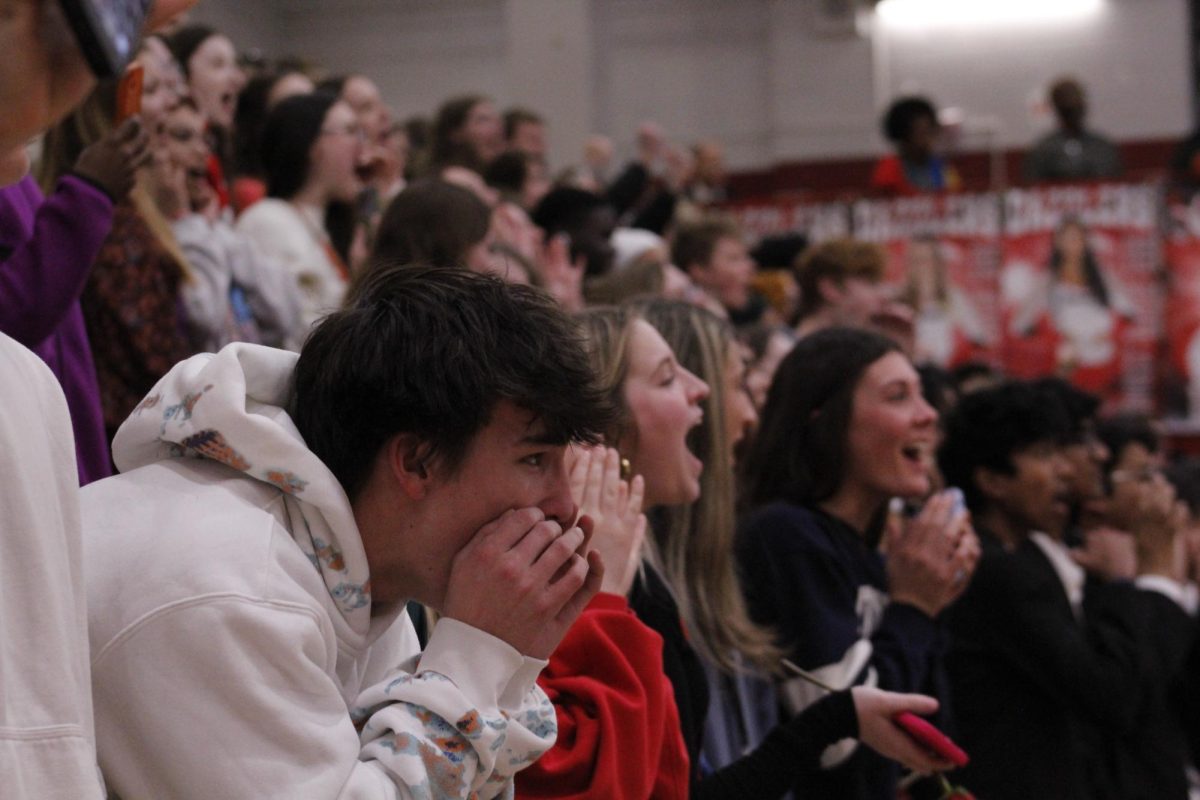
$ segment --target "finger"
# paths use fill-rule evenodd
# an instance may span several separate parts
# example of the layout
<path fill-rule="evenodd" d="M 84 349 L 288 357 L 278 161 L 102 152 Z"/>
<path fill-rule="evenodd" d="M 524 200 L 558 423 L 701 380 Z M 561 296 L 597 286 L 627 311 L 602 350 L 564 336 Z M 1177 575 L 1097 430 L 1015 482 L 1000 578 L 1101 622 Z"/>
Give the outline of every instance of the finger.
<path fill-rule="evenodd" d="M 544 598 L 547 606 L 551 612 L 551 618 L 557 620 L 566 606 L 586 584 L 590 569 L 588 558 L 573 553 L 556 573 L 553 580 L 546 585 Z"/>
<path fill-rule="evenodd" d="M 543 580 L 548 584 L 554 584 L 569 568 L 573 557 L 583 557 L 580 550 L 584 537 L 583 531 L 577 527 L 569 529 L 548 543 L 531 567 L 532 573 L 536 579 Z"/>
<path fill-rule="evenodd" d="M 925 519 L 932 528 L 931 534 L 936 533 L 945 533 L 956 526 L 958 512 L 954 508 L 954 503 L 949 494 L 943 492 L 936 495 L 927 502 L 923 511 L 929 512 Z"/>
<path fill-rule="evenodd" d="M 644 500 L 645 482 L 643 477 L 639 474 L 634 476 L 629 486 L 629 499 L 627 507 L 628 513 L 633 514 L 640 514 Z"/>
<path fill-rule="evenodd" d="M 143 130 L 139 130 L 135 136 L 121 143 L 119 147 L 124 156 L 128 158 L 149 151 L 150 147 L 149 135 Z"/>
<path fill-rule="evenodd" d="M 582 507 L 598 512 L 602 509 L 600 492 L 603 479 L 606 448 L 598 447 L 592 450 L 590 454 L 589 467 L 584 492 Z"/>
<path fill-rule="evenodd" d="M 621 482 L 620 477 L 620 457 L 615 448 L 606 448 L 603 470 L 602 495 L 603 504 L 601 507 L 609 511 L 615 511 L 619 508 L 617 504 L 619 486 Z"/>
<path fill-rule="evenodd" d="M 141 120 L 140 114 L 134 114 L 122 122 L 118 127 L 114 133 L 115 140 L 120 143 L 132 141 L 139 134 L 144 132 Z"/>
<path fill-rule="evenodd" d="M 575 456 L 569 475 L 569 484 L 572 497 L 578 506 L 584 507 L 584 495 L 587 479 L 588 468 L 591 457 L 591 448 L 576 447 L 571 449 Z"/>
<path fill-rule="evenodd" d="M 138 169 L 151 163 L 153 157 L 151 152 L 147 148 L 143 150 L 133 153 L 130 162 L 131 169 Z"/>
<path fill-rule="evenodd" d="M 940 703 L 936 698 L 926 695 L 911 693 L 904 693 L 884 692 L 889 717 L 904 712 L 909 712 L 918 716 L 926 717 L 936 713 L 940 707 Z"/>
<path fill-rule="evenodd" d="M 595 595 L 600 591 L 605 571 L 602 559 L 597 552 L 589 553 L 588 559 L 580 559 L 584 566 L 585 571 L 581 586 L 563 604 L 555 619 L 561 624 L 568 625 L 580 614 Z"/>
<path fill-rule="evenodd" d="M 626 575 L 634 576 L 640 567 L 641 562 L 643 558 L 643 548 L 645 533 L 647 529 L 647 517 L 643 514 L 639 514 L 638 518 L 635 524 L 628 560 Z"/>
<path fill-rule="evenodd" d="M 579 549 L 580 555 L 585 555 L 590 549 L 591 542 L 594 534 L 594 521 L 589 515 L 581 515 L 575 525 L 583 531 L 584 537 Z"/>
<path fill-rule="evenodd" d="M 477 535 L 481 542 L 495 547 L 502 552 L 509 550 L 518 544 L 529 530 L 545 519 L 544 513 L 537 507 L 508 510 L 497 519 L 480 529 Z"/>
<path fill-rule="evenodd" d="M 616 491 L 615 508 L 619 517 L 623 520 L 627 520 L 629 517 L 628 511 L 629 499 L 629 483 L 619 477 L 619 459 L 618 461 L 618 476 L 616 479 Z"/>
<path fill-rule="evenodd" d="M 509 551 L 517 557 L 522 564 L 533 566 L 541 559 L 548 548 L 566 533 L 557 521 L 546 519 L 532 526 L 525 534 Z M 560 555 L 559 564 L 564 559 Z M 570 549 L 575 550 L 573 545 Z"/>

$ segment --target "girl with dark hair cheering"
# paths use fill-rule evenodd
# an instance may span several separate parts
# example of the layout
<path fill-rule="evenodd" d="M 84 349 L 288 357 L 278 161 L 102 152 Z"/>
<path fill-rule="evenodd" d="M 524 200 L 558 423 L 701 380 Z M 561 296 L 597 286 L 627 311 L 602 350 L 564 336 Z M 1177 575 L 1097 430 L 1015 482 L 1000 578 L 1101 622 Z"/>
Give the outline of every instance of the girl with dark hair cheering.
<path fill-rule="evenodd" d="M 888 517 L 892 498 L 921 500 L 929 494 L 938 415 L 923 399 L 917 373 L 892 340 L 868 331 L 832 328 L 804 337 L 783 361 L 770 390 L 757 435 L 744 462 L 746 500 L 753 506 L 739 533 L 738 554 L 752 617 L 776 630 L 792 662 L 839 690 L 863 684 L 889 690 L 942 695 L 940 658 L 943 634 L 936 617 L 965 589 L 978 557 L 978 543 L 965 511 L 957 509 L 951 493 L 936 494 L 908 521 Z M 846 739 L 824 750 L 819 765 L 798 783 L 814 797 L 895 798 L 898 778 L 897 767 Z M 792 713 L 799 713 L 821 698 L 825 691 L 796 677 L 781 685 L 784 704 Z M 883 538 L 886 561 L 877 548 Z"/>

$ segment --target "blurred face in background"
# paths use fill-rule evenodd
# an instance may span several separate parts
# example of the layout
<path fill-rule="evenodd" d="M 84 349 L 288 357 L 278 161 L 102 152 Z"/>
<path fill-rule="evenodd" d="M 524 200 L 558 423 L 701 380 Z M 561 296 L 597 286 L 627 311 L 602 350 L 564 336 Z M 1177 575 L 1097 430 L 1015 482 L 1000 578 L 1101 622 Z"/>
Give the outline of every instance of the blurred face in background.
<path fill-rule="evenodd" d="M 529 120 L 517 124 L 510 144 L 513 149 L 525 153 L 535 160 L 545 160 L 547 149 L 545 125 L 541 122 Z"/>
<path fill-rule="evenodd" d="M 190 57 L 188 70 L 190 91 L 198 107 L 211 123 L 219 127 L 228 129 L 232 126 L 236 109 L 238 94 L 246 82 L 245 75 L 237 64 L 236 53 L 232 42 L 226 37 L 217 33 L 204 41 Z"/>
<path fill-rule="evenodd" d="M 348 104 L 339 100 L 331 106 L 326 116 L 310 155 L 311 163 L 309 181 L 319 186 L 325 196 L 331 200 L 353 202 L 363 187 L 358 174 L 358 168 L 362 157 L 365 137 L 355 114 Z"/>
<path fill-rule="evenodd" d="M 1068 481 L 1072 501 L 1079 503 L 1100 498 L 1105 495 L 1104 466 L 1109 457 L 1108 448 L 1096 434 L 1094 422 L 1085 421 L 1077 439 L 1062 446 L 1060 450 L 1072 469 Z"/>
<path fill-rule="evenodd" d="M 204 136 L 206 119 L 191 103 L 180 103 L 167 114 L 164 152 L 171 161 L 183 167 L 189 179 L 207 180 L 206 164 L 210 150 Z"/>
<path fill-rule="evenodd" d="M 283 75 L 272 85 L 267 97 L 267 111 L 286 98 L 297 95 L 311 93 L 316 89 L 313 81 L 307 76 L 299 72 L 290 72 Z"/>
<path fill-rule="evenodd" d="M 168 115 L 178 104 L 180 99 L 186 91 L 181 71 L 163 42 L 156 37 L 150 37 L 145 41 L 136 61 L 144 68 L 141 108 L 142 121 L 153 142 L 161 139 L 166 131 Z"/>
<path fill-rule="evenodd" d="M 726 354 L 723 378 L 723 388 L 725 424 L 731 456 L 735 458 L 737 447 L 757 424 L 758 416 L 746 383 L 748 349 L 736 341 L 731 341 Z"/>
<path fill-rule="evenodd" d="M 487 164 L 504 150 L 503 124 L 500 115 L 490 101 L 484 100 L 477 103 L 471 108 L 459 135 L 475 152 L 480 161 Z"/>
<path fill-rule="evenodd" d="M 390 124 L 390 114 L 375 83 L 365 76 L 355 75 L 347 79 L 342 91 L 342 98 L 351 108 L 357 116 L 368 142 L 376 144 L 382 143 Z"/>
<path fill-rule="evenodd" d="M 1070 502 L 1069 480 L 1073 469 L 1056 442 L 1047 441 L 1033 444 L 1015 452 L 1009 457 L 1013 468 L 1010 474 L 990 473 L 988 499 L 998 507 L 1013 526 L 1023 532 L 1040 531 L 1056 536 L 1061 535 L 1069 518 Z"/>
<path fill-rule="evenodd" d="M 719 239 L 713 247 L 712 256 L 707 264 L 695 266 L 691 271 L 692 276 L 700 286 L 710 293 L 727 309 L 742 309 L 750 302 L 750 284 L 754 274 L 755 265 L 744 242 L 739 238 L 725 236 Z"/>
<path fill-rule="evenodd" d="M 795 342 L 793 335 L 787 330 L 779 330 L 771 334 L 761 357 L 750 366 L 746 378 L 746 385 L 758 411 L 764 407 L 770 386 L 781 362 L 791 350 Z"/>
<path fill-rule="evenodd" d="M 925 114 L 921 114 L 912 119 L 906 139 L 900 143 L 900 151 L 906 159 L 918 163 L 924 163 L 933 155 L 940 129 L 937 119 Z"/>

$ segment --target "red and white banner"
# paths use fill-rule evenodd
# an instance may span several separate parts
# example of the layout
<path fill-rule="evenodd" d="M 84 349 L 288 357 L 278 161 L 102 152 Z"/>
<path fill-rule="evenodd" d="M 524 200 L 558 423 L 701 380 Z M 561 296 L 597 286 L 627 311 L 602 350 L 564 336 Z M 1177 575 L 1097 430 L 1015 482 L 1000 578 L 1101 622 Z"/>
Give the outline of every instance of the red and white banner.
<path fill-rule="evenodd" d="M 888 254 L 885 278 L 898 298 L 913 308 L 915 326 L 914 361 L 949 367 L 968 361 L 998 362 L 999 327 L 998 286 L 1000 227 L 999 197 L 994 194 L 927 196 L 889 200 L 862 200 L 852 206 L 854 237 L 881 245 Z"/>
<path fill-rule="evenodd" d="M 783 200 L 779 201 L 732 205 L 726 208 L 753 239 L 758 240 L 770 236 L 789 234 L 803 234 L 811 244 L 851 235 L 849 209 L 846 203 L 814 203 Z"/>
<path fill-rule="evenodd" d="M 1200 417 L 1200 195 L 1196 195 L 1190 202 L 1175 201 L 1168 204 L 1168 227 L 1164 243 L 1165 251 L 1167 292 L 1165 318 L 1167 359 L 1163 377 L 1164 411 L 1175 416 Z"/>
<path fill-rule="evenodd" d="M 1152 410 L 1154 406 L 1156 346 L 1162 335 L 1161 240 L 1159 226 L 1160 193 L 1154 185 L 1102 185 L 1011 190 L 1004 197 L 1003 262 L 1000 277 L 1001 354 L 1004 370 L 1018 378 L 1057 374 L 1104 398 L 1106 410 Z"/>

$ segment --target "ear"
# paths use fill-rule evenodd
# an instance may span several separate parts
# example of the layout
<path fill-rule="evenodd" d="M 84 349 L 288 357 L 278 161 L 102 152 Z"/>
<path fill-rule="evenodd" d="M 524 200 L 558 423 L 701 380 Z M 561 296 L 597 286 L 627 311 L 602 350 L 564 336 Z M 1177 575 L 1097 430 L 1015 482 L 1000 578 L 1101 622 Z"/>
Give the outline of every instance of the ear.
<path fill-rule="evenodd" d="M 431 487 L 433 471 L 430 464 L 428 446 L 411 434 L 398 434 L 388 441 L 384 447 L 383 456 L 388 473 L 401 491 L 412 500 L 423 500 Z"/>
<path fill-rule="evenodd" d="M 839 303 L 843 295 L 843 291 L 840 282 L 833 278 L 829 277 L 819 278 L 816 285 L 817 292 L 820 297 L 823 304 L 828 305 L 835 305 Z"/>
<path fill-rule="evenodd" d="M 989 502 L 1001 501 L 1007 494 L 1008 482 L 1008 476 L 985 467 L 981 466 L 975 468 L 972 478 L 981 495 Z"/>

